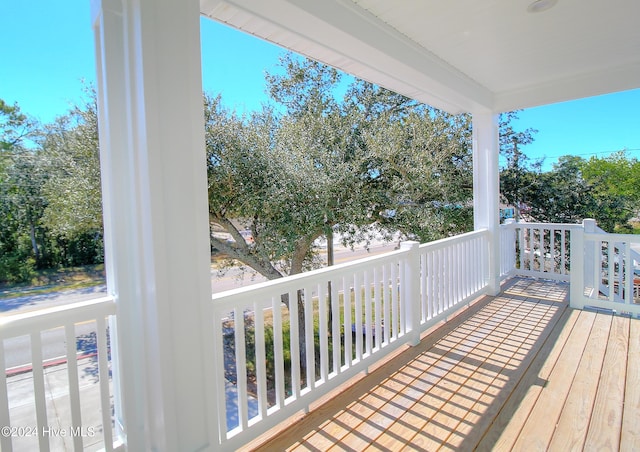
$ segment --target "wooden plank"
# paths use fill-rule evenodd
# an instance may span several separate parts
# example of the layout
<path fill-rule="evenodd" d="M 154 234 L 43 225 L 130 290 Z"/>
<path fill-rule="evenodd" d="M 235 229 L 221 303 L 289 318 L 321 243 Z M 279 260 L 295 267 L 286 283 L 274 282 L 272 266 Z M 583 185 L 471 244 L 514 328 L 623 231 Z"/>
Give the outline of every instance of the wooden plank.
<path fill-rule="evenodd" d="M 444 442 L 460 423 L 467 411 L 471 409 L 475 400 L 480 394 L 474 392 L 474 388 L 479 385 L 476 381 L 474 387 L 470 386 L 469 381 L 477 369 L 478 365 L 473 365 L 471 356 L 474 350 L 463 350 L 457 349 L 461 354 L 461 359 L 443 381 L 438 385 L 423 399 L 424 403 L 431 407 L 437 407 L 435 414 L 429 418 L 429 420 L 411 440 L 411 444 L 418 444 L 426 450 L 435 450 Z M 481 392 L 486 388 L 480 388 Z"/>
<path fill-rule="evenodd" d="M 640 319 L 632 319 L 630 322 L 630 330 L 628 355 L 631 359 L 628 358 L 624 407 L 620 449 L 624 451 L 640 451 L 640 360 L 636 358 L 640 357 Z"/>
<path fill-rule="evenodd" d="M 366 418 L 368 408 L 357 403 L 379 387 L 386 388 L 399 387 L 403 384 L 414 381 L 420 370 L 418 367 L 437 362 L 440 356 L 425 356 L 426 351 L 463 322 L 469 319 L 487 304 L 489 298 L 477 303 L 462 313 L 451 322 L 444 324 L 422 340 L 420 345 L 408 349 L 358 381 L 345 386 L 343 391 L 309 414 L 290 423 L 291 427 L 270 438 L 258 446 L 254 445 L 251 449 L 269 451 L 276 450 L 328 450 L 327 444 L 341 444 L 347 434 Z M 356 401 L 348 405 L 345 409 L 345 401 Z M 316 443 L 322 447 L 315 449 Z M 414 362 L 419 360 L 420 366 Z M 354 320 L 358 321 L 358 315 Z"/>
<path fill-rule="evenodd" d="M 419 443 L 421 447 L 428 449 L 431 442 L 426 442 L 417 436 L 434 417 L 439 409 L 446 405 L 446 401 L 456 394 L 456 380 L 465 378 L 458 372 L 450 372 L 457 369 L 462 359 L 456 354 L 465 347 L 469 348 L 468 337 L 479 326 L 473 327 L 475 318 L 463 323 L 461 328 L 452 331 L 438 342 L 437 347 L 448 351 L 444 354 L 440 351 L 431 349 L 417 357 L 403 369 L 402 373 L 408 376 L 403 379 L 404 388 L 394 388 L 398 393 L 386 404 L 385 409 L 387 414 L 394 413 L 393 423 L 385 423 L 389 427 L 375 438 L 375 444 L 388 450 L 397 447 L 399 443 L 415 445 Z M 374 432 L 369 430 L 364 433 L 359 427 L 357 432 L 352 434 L 351 438 L 361 435 L 372 436 Z M 359 450 L 353 442 L 349 441 L 347 446 Z M 468 331 L 460 335 L 459 329 Z M 442 442 L 442 436 L 437 444 Z M 376 394 L 381 394 L 377 389 Z"/>
<path fill-rule="evenodd" d="M 546 450 L 551 440 L 556 423 L 560 416 L 563 405 L 568 395 L 570 388 L 586 346 L 587 341 L 595 319 L 596 314 L 589 312 L 582 311 L 576 325 L 566 343 L 557 362 L 548 376 L 541 376 L 545 381 L 544 386 L 536 403 L 525 423 L 514 446 L 514 450 Z"/>
<path fill-rule="evenodd" d="M 388 441 L 396 445 L 402 436 L 386 431 L 391 425 L 412 409 L 423 393 L 428 392 L 433 385 L 431 381 L 421 380 L 423 365 L 430 369 L 439 364 L 441 355 L 433 355 L 429 356 L 422 354 L 375 388 L 365 397 L 360 399 L 356 405 L 368 407 L 369 411 L 365 420 L 361 423 L 341 441 L 341 445 L 353 450 L 363 450 L 367 443 L 384 444 Z M 345 418 L 341 417 L 338 422 L 349 422 Z M 442 371 L 442 376 L 446 375 L 446 371 Z M 411 435 L 415 434 L 415 430 L 411 430 Z"/>
<path fill-rule="evenodd" d="M 470 309 L 425 338 L 419 346 L 408 349 L 302 419 L 296 419 L 290 428 L 263 444 L 261 450 L 430 450 L 444 443 L 445 448 L 471 450 L 492 422 L 494 428 L 483 438 L 485 450 L 492 449 L 508 421 L 518 409 L 532 384 L 538 384 L 543 375 L 549 375 L 560 353 L 553 346 L 560 337 L 559 351 L 576 324 L 578 313 L 566 309 L 566 303 L 556 303 L 564 298 L 548 288 L 548 284 L 525 281 L 509 286 L 520 293 L 506 293 L 487 302 L 476 303 Z M 536 371 L 528 385 L 518 384 L 528 377 L 527 369 Z M 539 292 L 543 301 L 534 301 Z M 518 394 L 509 395 L 514 386 Z M 521 418 L 517 432 L 525 421 Z M 564 287 L 559 294 L 567 293 Z M 550 353 L 553 358 L 545 360 Z"/>
<path fill-rule="evenodd" d="M 629 342 L 629 318 L 614 316 L 611 331 L 609 336 L 603 369 L 586 440 L 585 445 L 585 450 L 619 450 L 624 400 L 625 379 L 626 373 Z"/>
<path fill-rule="evenodd" d="M 488 349 L 481 343 L 478 348 L 478 356 L 485 355 L 485 362 L 477 368 L 470 385 L 467 389 L 469 393 L 469 398 L 473 397 L 472 402 L 464 412 L 460 412 L 460 419 L 457 425 L 451 427 L 445 447 L 459 450 L 464 442 L 465 448 L 470 448 L 472 443 L 468 442 L 468 436 L 478 429 L 477 423 L 485 416 L 486 409 L 492 405 L 494 398 L 499 396 L 499 387 L 505 385 L 505 380 L 501 378 L 507 375 L 511 376 L 517 370 L 520 363 L 519 353 L 523 347 L 528 347 L 525 342 L 529 335 L 522 335 L 522 329 L 532 332 L 529 323 L 536 318 L 534 325 L 544 317 L 543 313 L 546 309 L 533 302 L 519 303 L 518 309 L 509 315 L 497 329 L 500 333 L 496 336 L 498 340 L 493 349 Z M 504 330 L 504 325 L 511 325 L 508 329 Z M 460 392 L 465 393 L 464 389 Z"/>
<path fill-rule="evenodd" d="M 418 445 L 422 450 L 434 450 L 447 441 L 451 434 L 459 429 L 461 423 L 478 399 L 488 388 L 487 373 L 492 373 L 492 377 L 501 373 L 511 354 L 496 358 L 496 353 L 510 337 L 513 326 L 505 328 L 505 324 L 517 317 L 519 308 L 523 303 L 519 300 L 515 302 L 497 298 L 470 321 L 462 325 L 447 338 L 452 342 L 458 339 L 458 344 L 449 343 L 445 340 L 440 342 L 441 347 L 450 350 L 444 355 L 444 359 L 455 363 L 442 381 L 434 385 L 417 406 L 389 430 L 402 437 L 407 438 L 412 446 Z M 520 313 L 521 322 L 531 310 L 526 309 L 525 313 Z M 407 425 L 399 431 L 399 424 Z M 414 418 L 417 414 L 421 415 L 419 419 Z"/>
<path fill-rule="evenodd" d="M 428 351 L 415 361 L 411 367 L 415 367 L 414 380 L 409 384 L 393 398 L 392 402 L 402 403 L 405 408 L 404 412 L 397 416 L 396 422 L 385 430 L 376 441 L 379 445 L 390 446 L 397 443 L 399 438 L 404 438 L 414 444 L 415 435 L 419 433 L 446 403 L 449 398 L 454 394 L 457 387 L 456 381 L 458 377 L 451 378 L 452 372 L 459 363 L 459 359 L 453 357 L 451 351 L 444 354 L 432 351 Z M 447 348 L 455 349 L 460 345 L 461 339 L 450 339 Z M 406 397 L 409 390 L 414 393 L 415 397 Z"/>
<path fill-rule="evenodd" d="M 475 447 L 495 419 L 510 396 L 513 390 L 538 354 L 549 341 L 556 326 L 562 319 L 566 320 L 568 313 L 566 304 L 556 306 L 547 304 L 547 315 L 540 319 L 540 323 L 545 326 L 536 337 L 529 336 L 522 344 L 523 348 L 517 349 L 508 364 L 518 369 L 505 375 L 498 375 L 490 382 L 488 390 L 481 396 L 476 404 L 462 421 L 468 425 L 473 425 L 472 429 L 466 433 L 463 444 L 459 445 L 458 449 L 470 449 Z"/>
<path fill-rule="evenodd" d="M 580 311 L 570 310 L 562 318 L 557 327 L 560 328 L 555 341 L 547 341 L 544 345 L 523 377 L 520 381 L 485 435 L 478 444 L 477 450 L 482 451 L 501 450 L 510 450 L 517 439 L 521 429 L 537 400 L 542 388 L 541 379 L 545 379 L 551 372 L 580 315 Z"/>
<path fill-rule="evenodd" d="M 584 445 L 596 395 L 599 380 L 596 376 L 601 374 L 611 322 L 611 316 L 597 315 L 581 361 L 579 366 L 568 397 L 565 404 L 549 447 L 550 450 L 582 450 Z"/>

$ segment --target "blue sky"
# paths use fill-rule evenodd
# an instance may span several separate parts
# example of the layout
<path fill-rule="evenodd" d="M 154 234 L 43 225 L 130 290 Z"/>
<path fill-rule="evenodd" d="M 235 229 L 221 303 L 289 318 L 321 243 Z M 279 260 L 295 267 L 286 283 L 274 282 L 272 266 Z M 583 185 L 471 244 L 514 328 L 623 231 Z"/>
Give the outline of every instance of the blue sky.
<path fill-rule="evenodd" d="M 44 122 L 51 121 L 81 99 L 83 83 L 95 82 L 94 46 L 90 18 L 90 2 L 86 0 L 66 0 L 62 2 L 30 0 L 30 1 L 0 1 L 0 33 L 2 70 L 0 70 L 0 98 L 11 104 L 17 102 L 23 111 Z M 546 157 L 545 170 L 562 155 L 603 156 L 624 148 L 629 150 L 629 156 L 640 158 L 640 89 L 520 111 L 516 127 L 521 130 L 530 127 L 538 130 L 534 143 L 521 149 L 531 158 Z M 213 94 L 220 92 L 225 105 L 241 113 L 257 109 L 267 98 L 263 74 L 274 69 L 283 50 L 265 42 L 202 18 L 203 89 Z"/>

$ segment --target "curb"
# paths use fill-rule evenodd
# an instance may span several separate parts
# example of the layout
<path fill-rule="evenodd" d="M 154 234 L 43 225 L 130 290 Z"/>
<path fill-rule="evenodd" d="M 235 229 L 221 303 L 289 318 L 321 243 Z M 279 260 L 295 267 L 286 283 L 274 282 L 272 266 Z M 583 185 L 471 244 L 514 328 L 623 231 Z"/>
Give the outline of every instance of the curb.
<path fill-rule="evenodd" d="M 8 378 L 23 374 L 28 373 L 33 371 L 33 364 L 26 364 L 28 365 L 18 366 L 5 370 L 6 378 Z M 44 370 L 45 369 L 66 364 L 68 362 L 66 357 L 59 357 L 50 359 L 44 362 L 42 366 Z M 99 354 L 96 352 L 91 352 L 76 356 L 76 361 L 97 356 Z"/>

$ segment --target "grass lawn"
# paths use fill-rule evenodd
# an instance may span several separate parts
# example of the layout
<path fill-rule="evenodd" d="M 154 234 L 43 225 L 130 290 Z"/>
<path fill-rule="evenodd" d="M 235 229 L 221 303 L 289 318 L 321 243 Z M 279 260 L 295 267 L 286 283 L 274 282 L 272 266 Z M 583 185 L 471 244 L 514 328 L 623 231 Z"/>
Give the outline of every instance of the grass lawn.
<path fill-rule="evenodd" d="M 0 284 L 0 299 L 12 298 L 21 296 L 42 294 L 71 289 L 76 289 L 95 286 L 105 283 L 104 264 L 97 265 L 58 269 L 51 269 L 39 271 L 28 283 L 12 284 Z"/>

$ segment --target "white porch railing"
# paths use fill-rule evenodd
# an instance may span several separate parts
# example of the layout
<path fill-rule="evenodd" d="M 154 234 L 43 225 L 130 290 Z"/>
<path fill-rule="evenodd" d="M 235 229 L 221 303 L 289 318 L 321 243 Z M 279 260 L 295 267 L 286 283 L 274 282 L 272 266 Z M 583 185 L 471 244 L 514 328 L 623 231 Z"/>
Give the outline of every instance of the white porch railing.
<path fill-rule="evenodd" d="M 219 446 L 226 450 L 238 448 L 309 405 L 404 344 L 417 344 L 421 333 L 488 290 L 490 261 L 490 234 L 486 229 L 421 245 L 410 241 L 394 252 L 214 295 L 208 313 L 214 324 L 210 332 L 213 350 L 210 380 L 216 396 L 211 399 L 218 419 L 211 429 L 219 433 Z M 0 378 L 0 427 L 10 428 L 0 438 L 2 451 L 20 448 L 29 441 L 33 449 L 49 450 L 55 430 L 45 388 L 48 368 L 42 349 L 49 331 L 57 331 L 65 351 L 60 361 L 66 373 L 64 392 L 69 414 L 62 427 L 68 432 L 87 432 L 86 408 L 100 412 L 99 427 L 90 433 L 99 435 L 98 443 L 106 450 L 121 449 L 120 434 L 113 425 L 111 381 L 107 323 L 115 320 L 115 305 L 111 297 L 52 309 L 0 318 L 0 364 L 7 370 L 12 340 L 24 339 L 32 363 L 26 373 L 33 388 L 28 404 L 34 424 L 24 425 L 10 389 L 11 378 L 5 371 Z M 640 281 L 635 271 L 640 271 L 639 236 L 605 234 L 587 220 L 583 225 L 512 223 L 501 226 L 501 277 L 526 276 L 571 282 L 571 305 L 575 307 L 596 306 L 640 315 Z M 84 322 L 95 323 L 97 396 L 90 400 L 83 397 L 79 374 L 83 361 L 76 347 L 78 332 Z M 88 445 L 81 433 L 70 438 L 72 448 L 79 451 Z M 28 427 L 51 433 L 25 439 Z"/>
<path fill-rule="evenodd" d="M 516 275 L 563 281 L 569 281 L 571 285 L 570 303 L 572 307 L 581 309 L 588 307 L 607 309 L 626 314 L 640 316 L 640 235 L 609 234 L 598 228 L 594 220 L 584 220 L 583 224 L 507 223 L 501 226 L 501 276 L 505 278 Z"/>
<path fill-rule="evenodd" d="M 571 286 L 571 306 L 578 308 L 592 307 L 612 310 L 618 313 L 640 316 L 640 240 L 640 235 L 622 234 L 608 234 L 598 228 L 593 220 L 585 220 L 583 229 L 575 234 L 572 254 L 572 258 L 575 263 L 572 274 Z"/>
<path fill-rule="evenodd" d="M 420 273 L 421 327 L 422 331 L 431 326 L 436 322 L 451 314 L 453 309 L 485 292 L 487 288 L 489 276 L 488 272 L 489 264 L 489 232 L 487 230 L 468 233 L 445 239 L 420 245 Z"/>
<path fill-rule="evenodd" d="M 109 452 L 120 445 L 114 436 L 108 331 L 109 319 L 115 320 L 115 304 L 111 297 L 99 299 L 9 316 L 0 318 L 0 368 L 5 369 L 0 374 L 0 444 L 1 451 L 24 450 L 82 450 L 87 447 L 101 447 Z M 17 354 L 26 353 L 28 362 L 17 361 L 21 364 L 19 369 L 10 364 Z M 51 350 L 62 349 L 61 355 L 49 358 L 45 355 Z"/>
<path fill-rule="evenodd" d="M 509 221 L 501 226 L 501 277 L 505 278 L 517 275 L 561 281 L 570 281 L 570 244 L 572 231 L 580 230 L 583 226 L 576 224 L 524 223 Z"/>
<path fill-rule="evenodd" d="M 235 449 L 276 425 L 299 410 L 307 410 L 310 404 L 405 343 L 417 343 L 421 332 L 485 291 L 488 279 L 488 231 L 479 231 L 419 246 L 411 241 L 395 252 L 214 295 L 212 306 L 215 364 L 216 399 L 227 401 L 217 404 L 221 445 L 226 449 Z"/>

